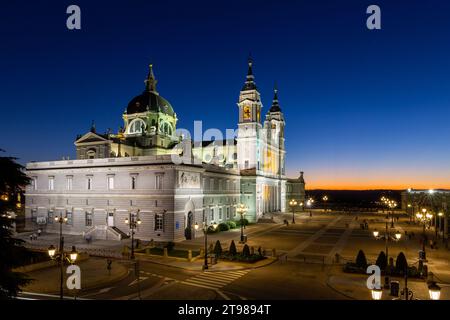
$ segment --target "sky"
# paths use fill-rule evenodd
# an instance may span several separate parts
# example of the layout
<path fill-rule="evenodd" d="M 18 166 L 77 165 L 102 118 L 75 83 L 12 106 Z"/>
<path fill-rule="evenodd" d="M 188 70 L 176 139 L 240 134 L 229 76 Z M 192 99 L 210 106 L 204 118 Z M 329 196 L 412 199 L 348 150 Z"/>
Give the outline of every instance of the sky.
<path fill-rule="evenodd" d="M 156 0 L 148 1 L 72 1 L 2 1 L 0 5 L 0 102 L 2 133 L 0 137 L 0 147 L 21 162 L 53 160 L 75 156 L 74 140 L 77 134 L 85 134 L 94 119 L 98 131 L 116 130 L 123 124 L 121 116 L 129 101 L 143 91 L 149 62 L 153 63 L 158 83 L 158 92 L 172 104 L 179 118 L 178 127 L 192 129 L 194 120 L 203 120 L 203 128 L 236 128 L 238 116 L 236 103 L 246 75 L 248 55 L 252 55 L 255 80 L 262 97 L 264 114 L 270 108 L 274 83 L 277 83 L 280 104 L 286 120 L 287 175 L 296 178 L 304 170 L 307 188 L 360 189 L 387 188 L 450 188 L 450 18 L 450 2 L 442 0 L 350 1 L 275 1 L 271 0 L 185 1 Z M 81 8 L 81 30 L 68 30 L 66 8 L 75 3 Z M 367 30 L 367 6 L 377 4 L 381 9 L 381 30 Z"/>

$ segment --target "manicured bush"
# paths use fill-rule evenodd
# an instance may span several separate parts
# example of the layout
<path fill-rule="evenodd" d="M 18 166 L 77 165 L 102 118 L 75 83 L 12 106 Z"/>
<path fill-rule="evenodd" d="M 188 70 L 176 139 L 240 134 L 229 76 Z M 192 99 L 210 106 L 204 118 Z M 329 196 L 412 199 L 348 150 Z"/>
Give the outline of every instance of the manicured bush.
<path fill-rule="evenodd" d="M 219 232 L 219 228 L 214 228 L 213 226 L 209 226 L 207 230 L 208 235 L 209 234 L 213 234 Z"/>
<path fill-rule="evenodd" d="M 228 231 L 229 229 L 229 227 L 227 223 L 223 222 L 219 224 L 218 227 L 219 231 Z"/>
<path fill-rule="evenodd" d="M 238 253 L 237 252 L 236 246 L 234 242 L 234 240 L 232 240 L 230 246 L 229 251 L 229 255 L 234 256 Z"/>
<path fill-rule="evenodd" d="M 244 245 L 242 253 L 243 258 L 244 257 L 250 257 L 250 250 L 248 245 L 246 245 L 248 244 Z"/>
<path fill-rule="evenodd" d="M 387 266 L 387 258 L 384 252 L 385 251 L 381 251 L 376 261 L 376 265 L 382 270 L 385 270 Z"/>
<path fill-rule="evenodd" d="M 167 248 L 168 252 L 172 251 L 175 246 L 175 243 L 171 241 L 167 243 L 165 247 Z"/>
<path fill-rule="evenodd" d="M 249 221 L 245 218 L 243 219 L 242 220 L 244 226 L 245 226 L 249 225 Z M 239 226 L 240 228 L 241 224 L 241 219 L 239 219 L 234 222 L 236 222 L 236 226 Z"/>
<path fill-rule="evenodd" d="M 236 223 L 233 221 L 227 221 L 227 223 L 229 227 L 229 229 L 233 229 L 236 228 Z"/>
<path fill-rule="evenodd" d="M 219 240 L 217 240 L 215 244 L 214 251 L 214 253 L 217 257 L 221 256 L 222 252 L 222 249 L 221 244 Z"/>
<path fill-rule="evenodd" d="M 365 255 L 363 251 L 364 250 L 359 250 L 358 254 L 356 258 L 356 265 L 358 268 L 365 269 L 367 268 L 367 260 Z"/>
<path fill-rule="evenodd" d="M 400 252 L 397 257 L 395 267 L 395 271 L 400 274 L 404 274 L 404 273 L 408 266 L 406 258 L 403 252 Z"/>

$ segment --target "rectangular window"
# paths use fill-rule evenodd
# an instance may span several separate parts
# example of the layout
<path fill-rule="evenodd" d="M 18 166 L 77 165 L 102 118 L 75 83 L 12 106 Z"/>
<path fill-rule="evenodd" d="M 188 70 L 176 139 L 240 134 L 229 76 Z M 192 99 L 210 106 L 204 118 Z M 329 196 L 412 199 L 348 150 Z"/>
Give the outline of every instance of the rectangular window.
<path fill-rule="evenodd" d="M 50 190 L 54 190 L 54 177 L 49 177 L 48 184 L 48 189 Z"/>
<path fill-rule="evenodd" d="M 210 178 L 210 181 L 209 190 L 214 190 L 214 178 Z"/>
<path fill-rule="evenodd" d="M 72 190 L 73 186 L 73 176 L 67 176 L 66 179 L 66 189 L 68 190 Z"/>
<path fill-rule="evenodd" d="M 210 213 L 210 221 L 214 221 L 214 208 L 209 209 L 211 210 Z"/>
<path fill-rule="evenodd" d="M 131 189 L 134 190 L 136 189 L 136 178 L 137 177 L 133 176 L 131 178 Z"/>
<path fill-rule="evenodd" d="M 31 220 L 32 222 L 36 222 L 37 216 L 37 209 L 31 209 Z"/>
<path fill-rule="evenodd" d="M 47 219 L 47 223 L 49 224 L 53 224 L 54 220 L 54 211 L 52 210 L 48 210 Z"/>
<path fill-rule="evenodd" d="M 156 174 L 156 179 L 155 188 L 160 190 L 163 189 L 163 175 L 159 174 L 157 176 Z"/>
<path fill-rule="evenodd" d="M 226 219 L 230 219 L 230 209 L 228 206 L 226 209 Z"/>
<path fill-rule="evenodd" d="M 35 177 L 33 177 L 31 181 L 31 189 L 33 190 L 37 190 L 37 178 Z"/>
<path fill-rule="evenodd" d="M 163 231 L 164 223 L 164 215 L 162 214 L 156 214 L 155 217 L 155 231 Z"/>
<path fill-rule="evenodd" d="M 114 188 L 114 176 L 108 176 L 107 180 L 108 186 L 108 190 L 113 190 Z"/>
<path fill-rule="evenodd" d="M 87 190 L 92 190 L 92 177 L 87 177 Z"/>
<path fill-rule="evenodd" d="M 72 213 L 71 211 L 67 211 L 66 214 L 67 221 L 66 224 L 71 225 L 73 224 Z"/>
<path fill-rule="evenodd" d="M 222 220 L 223 217 L 222 212 L 222 208 L 219 208 L 219 220 Z"/>
<path fill-rule="evenodd" d="M 86 211 L 85 214 L 85 226 L 92 226 L 92 212 L 88 211 Z"/>

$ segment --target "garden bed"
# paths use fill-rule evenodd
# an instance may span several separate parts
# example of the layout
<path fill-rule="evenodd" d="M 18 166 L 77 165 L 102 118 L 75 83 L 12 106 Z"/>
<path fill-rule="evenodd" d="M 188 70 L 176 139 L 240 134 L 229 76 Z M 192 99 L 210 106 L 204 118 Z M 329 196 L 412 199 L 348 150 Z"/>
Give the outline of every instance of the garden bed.
<path fill-rule="evenodd" d="M 188 259 L 188 251 L 186 250 L 173 249 L 169 251 L 168 252 L 168 256 L 171 257 L 183 258 Z M 150 248 L 146 249 L 142 249 L 136 252 L 147 254 L 163 256 L 164 254 L 164 249 L 162 248 Z M 192 258 L 193 258 L 199 255 L 199 251 L 192 251 Z"/>

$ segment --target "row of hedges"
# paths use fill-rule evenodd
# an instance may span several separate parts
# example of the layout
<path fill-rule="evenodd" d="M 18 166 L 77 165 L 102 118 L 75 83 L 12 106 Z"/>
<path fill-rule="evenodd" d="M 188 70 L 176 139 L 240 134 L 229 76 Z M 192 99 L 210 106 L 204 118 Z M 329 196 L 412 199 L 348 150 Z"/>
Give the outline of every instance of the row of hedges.
<path fill-rule="evenodd" d="M 231 229 L 234 229 L 241 226 L 241 221 L 239 220 L 237 221 L 230 221 L 222 222 L 216 227 L 218 228 L 213 228 L 211 225 L 208 229 L 208 234 L 216 233 L 222 231 L 227 231 Z M 248 220 L 244 218 L 243 221 L 243 225 L 245 226 L 249 224 Z"/>
<path fill-rule="evenodd" d="M 400 252 L 397 257 L 394 266 L 393 259 L 391 257 L 389 265 L 387 259 L 385 252 L 381 251 L 375 263 L 383 272 L 389 271 L 389 274 L 394 275 L 403 276 L 407 270 L 408 276 L 412 277 L 416 277 L 420 276 L 420 274 L 415 266 L 410 267 L 407 262 L 406 257 L 403 252 Z M 365 274 L 368 266 L 368 263 L 365 254 L 363 250 L 359 250 L 355 262 L 348 262 L 344 267 L 344 272 L 355 273 L 361 273 Z"/>
<path fill-rule="evenodd" d="M 257 251 L 257 253 L 251 252 L 255 249 L 250 250 L 250 248 L 246 243 L 242 249 L 242 252 L 238 252 L 235 244 L 234 240 L 231 241 L 230 246 L 228 251 L 223 251 L 221 244 L 219 240 L 217 240 L 214 247 L 213 252 L 217 259 L 221 259 L 230 261 L 247 262 L 255 262 L 260 260 L 265 259 L 260 246 Z"/>

